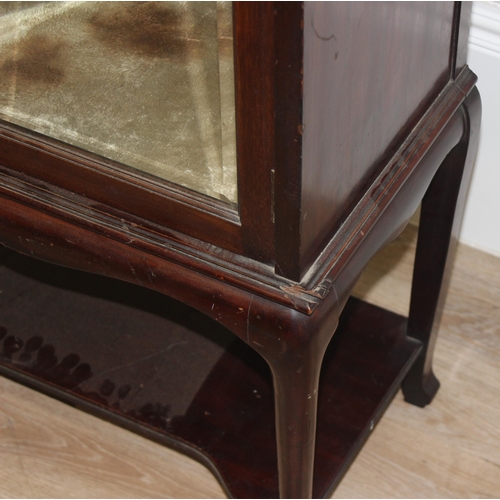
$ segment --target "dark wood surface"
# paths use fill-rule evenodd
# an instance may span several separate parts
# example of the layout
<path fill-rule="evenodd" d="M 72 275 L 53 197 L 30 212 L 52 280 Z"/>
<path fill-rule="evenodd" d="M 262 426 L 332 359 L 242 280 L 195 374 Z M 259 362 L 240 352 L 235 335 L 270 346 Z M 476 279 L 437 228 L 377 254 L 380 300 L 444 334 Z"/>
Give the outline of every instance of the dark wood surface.
<path fill-rule="evenodd" d="M 274 232 L 272 190 L 272 171 L 275 157 L 274 136 L 275 123 L 274 112 L 274 14 L 271 2 L 244 2 L 234 7 L 234 23 L 237 145 L 239 206 L 219 201 L 109 160 L 7 123 L 0 123 L 0 164 L 57 188 L 88 198 L 88 204 L 107 212 L 114 209 L 120 211 L 127 221 L 148 225 L 155 224 L 158 230 L 163 232 L 176 231 L 199 240 L 198 245 L 210 244 L 266 264 L 274 264 Z"/>
<path fill-rule="evenodd" d="M 296 250 L 300 248 L 301 235 L 299 222 L 301 215 L 302 151 L 303 117 L 303 52 L 304 48 L 303 5 L 297 2 L 276 2 L 275 15 L 275 72 L 276 76 L 275 93 L 275 135 L 276 139 L 275 154 L 275 184 L 274 189 L 276 258 L 275 259 L 275 269 L 278 274 L 297 280 L 301 272 Z"/>
<path fill-rule="evenodd" d="M 101 204 L 32 178 L 25 178 L 19 173 L 0 166 L 0 187 L 3 218 L 0 222 L 3 242 L 20 251 L 33 253 L 44 259 L 98 273 L 102 272 L 104 266 L 106 274 L 122 279 L 165 291 L 167 286 L 181 300 L 185 300 L 189 294 L 175 290 L 166 282 L 160 283 L 161 271 L 152 279 L 149 269 L 136 251 L 148 253 L 161 269 L 166 269 L 171 262 L 219 280 L 221 289 L 230 284 L 310 314 L 314 311 L 346 265 L 355 254 L 365 235 L 373 231 L 379 225 L 385 235 L 394 215 L 398 221 L 391 222 L 398 227 L 411 217 L 410 211 L 402 218 L 398 211 L 385 214 L 383 223 L 378 221 L 396 195 L 414 173 L 418 176 L 429 167 L 435 171 L 440 161 L 459 139 L 462 130 L 455 130 L 451 136 L 437 142 L 438 159 L 432 154 L 428 160 L 425 155 L 451 119 L 464 97 L 474 85 L 475 75 L 466 68 L 456 82 L 451 82 L 395 156 L 368 189 L 357 208 L 346 221 L 342 230 L 335 234 L 300 286 L 275 274 L 273 268 L 166 228 L 159 228 L 152 223 L 111 206 Z M 428 176 L 417 192 L 407 189 L 407 204 L 415 207 L 430 181 Z M 143 277 L 139 278 L 131 272 L 127 260 L 132 261 Z M 373 246 L 371 256 L 377 251 L 377 246 L 387 244 L 387 236 L 380 236 L 378 244 Z M 83 228 L 88 232 L 78 235 Z M 368 261 L 357 259 L 358 263 Z"/>
<path fill-rule="evenodd" d="M 11 252 L 2 256 L 0 310 L 0 370 L 14 378 L 29 376 L 36 387 L 94 413 L 104 410 L 106 418 L 139 432 L 148 432 L 161 442 L 173 437 L 181 448 L 218 471 L 219 478 L 233 496 L 250 498 L 278 496 L 273 394 L 271 375 L 265 362 L 251 349 L 218 324 L 184 305 L 143 288 L 47 264 Z M 405 338 L 405 318 L 353 299 L 345 309 L 339 328 L 327 352 L 322 372 L 316 462 L 315 496 L 323 496 L 329 493 L 369 434 L 393 395 L 419 349 L 419 343 Z"/>
<path fill-rule="evenodd" d="M 369 2 L 305 3 L 304 34 L 304 122 L 300 261 L 302 272 L 310 265 L 349 212 L 347 207 L 358 201 L 370 178 L 377 173 L 392 155 L 448 81 L 453 20 L 453 3 L 406 2 L 385 4 Z"/>
<path fill-rule="evenodd" d="M 212 268 L 212 274 L 200 274 L 200 261 L 171 247 L 170 254 L 162 247 L 165 257 L 159 255 L 157 243 L 134 229 L 139 238 L 132 238 L 129 228 L 119 230 L 101 214 L 99 219 L 90 211 L 76 213 L 48 204 L 45 192 L 38 190 L 36 199 L 27 196 L 26 186 L 20 187 L 7 178 L 1 189 L 5 197 L 0 199 L 0 205 L 5 216 L 1 222 L 2 238 L 9 246 L 61 264 L 115 277 L 166 293 L 194 306 L 227 327 L 264 357 L 273 373 L 281 496 L 306 497 L 311 495 L 313 480 L 314 441 L 321 360 L 337 325 L 339 315 L 359 273 L 376 250 L 395 237 L 404 226 L 446 153 L 458 142 L 464 130 L 461 110 L 452 114 L 457 104 L 453 95 L 464 95 L 464 89 L 472 87 L 475 77 L 466 71 L 459 82 L 450 84 L 450 90 L 441 96 L 445 105 L 436 104 L 439 111 L 433 119 L 434 126 L 416 131 L 414 147 L 411 139 L 408 146 L 421 162 L 405 171 L 408 161 L 396 167 L 394 177 L 384 175 L 380 185 L 382 197 L 374 209 L 377 213 L 370 231 L 345 253 L 325 253 L 325 261 L 320 274 L 330 286 L 321 297 L 295 286 L 279 286 L 281 301 L 277 289 L 264 291 L 262 282 L 252 283 L 247 270 L 240 269 L 240 283 L 244 288 L 235 287 L 228 279 L 235 279 L 224 266 Z M 306 308 L 302 310 L 297 304 L 301 301 Z"/>
<path fill-rule="evenodd" d="M 304 12 L 300 3 L 241 2 L 234 6 L 234 20 L 239 206 L 235 207 L 140 173 L 116 163 L 7 124 L 0 126 L 0 164 L 64 190 L 88 198 L 87 204 L 105 212 L 116 210 L 126 222 L 154 227 L 159 232 L 176 232 L 195 239 L 203 252 L 210 253 L 209 244 L 273 267 L 277 274 L 295 281 L 300 281 L 353 207 L 404 141 L 405 137 L 451 76 L 458 77 L 449 65 L 454 61 L 463 69 L 467 14 L 457 18 L 450 3 L 323 3 L 306 3 Z M 315 33 L 319 29 L 331 34 Z"/>
<path fill-rule="evenodd" d="M 223 248 L 228 248 L 239 253 L 243 251 L 241 242 L 239 217 L 234 208 L 224 203 L 140 173 L 116 163 L 13 125 L 0 122 L 0 164 L 32 178 L 44 181 L 53 187 L 53 192 L 62 187 L 67 193 L 73 193 L 88 198 L 89 204 L 97 208 L 110 205 L 126 214 L 127 219 L 139 219 L 147 224 L 155 223 L 165 229 L 181 230 L 185 233 L 205 241 L 217 242 Z"/>
<path fill-rule="evenodd" d="M 406 400 L 421 407 L 431 402 L 438 389 L 439 384 L 432 370 L 432 358 L 449 281 L 469 184 L 472 173 L 472 168 L 478 145 L 481 114 L 481 106 L 478 92 L 475 88 L 464 104 L 465 133 L 458 145 L 448 154 L 434 178 L 422 201 L 417 250 L 416 250 L 408 328 L 409 335 L 420 340 L 424 346 L 418 360 L 405 380 L 403 387 Z"/>
<path fill-rule="evenodd" d="M 225 327 L 264 358 L 272 374 L 280 496 L 307 497 L 313 493 L 313 459 L 324 451 L 315 450 L 316 424 L 321 437 L 320 368 L 343 309 L 360 272 L 372 256 L 399 233 L 412 215 L 444 158 L 462 139 L 462 146 L 468 139 L 468 115 L 462 104 L 475 85 L 475 76 L 466 66 L 458 75 L 453 65 L 464 62 L 461 10 L 446 2 L 438 4 L 364 4 L 362 11 L 356 4 L 306 4 L 304 19 L 301 4 L 240 3 L 234 9 L 235 29 L 238 155 L 240 200 L 237 208 L 134 173 L 118 165 L 6 124 L 0 131 L 0 241 L 9 247 L 44 260 L 150 288 L 189 305 Z M 318 492 L 325 493 L 354 455 L 370 423 L 388 403 L 416 351 L 407 352 L 408 343 L 394 340 L 403 357 L 398 360 L 390 379 L 371 411 L 358 410 L 365 420 L 340 461 Z M 381 348 L 364 335 L 355 349 L 370 378 L 374 375 L 373 361 Z M 232 455 L 216 464 L 222 477 L 245 453 L 232 444 Z M 379 340 L 391 335 L 393 316 L 381 313 Z M 345 352 L 333 364 L 339 373 L 351 374 L 351 356 Z M 17 352 L 18 341 L 3 330 L 7 358 Z M 141 432 L 158 436 L 147 421 Z M 254 435 L 254 441 L 264 440 L 269 448 L 275 441 Z M 356 389 L 351 388 L 347 397 L 356 404 Z M 357 306 L 377 326 L 371 311 Z M 116 412 L 113 418 L 125 425 L 131 425 Z M 424 308 L 426 316 L 434 316 L 433 305 Z M 403 338 L 403 323 L 399 323 L 397 338 Z M 75 394 L 67 396 L 75 405 L 79 398 Z M 234 370 L 246 372 L 239 360 Z M 229 382 L 218 374 L 217 384 Z M 17 376 L 30 383 L 27 373 Z M 32 342 L 33 352 L 43 348 Z M 57 369 L 65 370 L 72 358 Z M 316 481 L 322 481 L 318 465 Z M 142 332 L 140 342 L 149 343 Z M 349 342 L 357 336 L 349 332 Z"/>
<path fill-rule="evenodd" d="M 468 43 L 470 24 L 472 6 L 472 2 L 455 2 L 456 16 L 456 21 L 458 24 L 456 31 L 457 36 L 456 43 L 456 53 L 453 77 L 456 77 L 463 69 L 467 63 L 467 57 Z"/>
<path fill-rule="evenodd" d="M 239 209 L 242 227 L 244 254 L 253 259 L 270 264 L 274 263 L 273 177 L 272 173 L 274 162 L 274 135 L 275 131 L 274 114 L 274 15 L 272 2 L 237 2 L 233 4 L 235 40 L 236 114 Z"/>
<path fill-rule="evenodd" d="M 471 91 L 476 81 L 475 76 L 467 67 L 461 74 L 458 80 L 450 82 L 409 136 L 403 145 L 373 182 L 365 190 L 364 194 L 354 209 L 347 217 L 342 226 L 327 244 L 322 253 L 311 268 L 303 281 L 309 289 L 320 289 L 336 281 L 348 262 L 359 259 L 359 247 L 366 244 L 367 238 L 377 238 L 376 233 L 382 239 L 372 243 L 372 255 L 387 242 L 381 234 L 395 230 L 409 220 L 418 205 L 413 202 L 421 199 L 439 166 L 450 150 L 458 143 L 464 132 L 464 124 L 462 114 L 456 105 L 463 102 L 463 97 Z M 399 207 L 396 208 L 395 202 L 397 198 Z"/>

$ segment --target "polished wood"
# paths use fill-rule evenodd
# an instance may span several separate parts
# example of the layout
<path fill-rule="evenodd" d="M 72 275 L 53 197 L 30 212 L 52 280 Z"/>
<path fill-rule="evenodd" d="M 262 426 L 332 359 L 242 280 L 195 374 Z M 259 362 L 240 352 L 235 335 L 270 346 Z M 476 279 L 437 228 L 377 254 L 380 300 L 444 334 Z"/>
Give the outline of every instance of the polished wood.
<path fill-rule="evenodd" d="M 10 124 L 0 123 L 0 164 L 11 169 L 65 190 L 66 194 L 74 193 L 89 199 L 86 203 L 107 212 L 113 209 L 119 210 L 125 220 L 144 225 L 155 224 L 162 231 L 176 231 L 197 239 L 197 246 L 211 244 L 266 264 L 272 264 L 274 256 L 274 229 L 272 213 L 272 166 L 275 156 L 273 133 L 275 128 L 274 105 L 274 92 L 273 11 L 271 2 L 235 4 L 234 19 L 237 141 L 239 202 L 237 207 L 208 197 L 92 154 Z"/>
<path fill-rule="evenodd" d="M 63 188 L 67 196 L 72 193 L 85 197 L 89 205 L 109 211 L 110 200 L 113 200 L 112 206 L 124 213 L 127 220 L 139 219 L 141 224 L 154 224 L 180 230 L 200 239 L 207 230 L 222 247 L 238 252 L 242 251 L 239 217 L 233 208 L 224 203 L 193 193 L 187 189 L 160 181 L 144 174 L 70 146 L 10 124 L 0 123 L 0 164 L 32 178 L 44 181 L 53 186 L 52 190 Z"/>
<path fill-rule="evenodd" d="M 85 230 L 48 215 L 34 217 L 33 210 L 3 198 L 4 213 L 11 214 L 2 223 L 2 234 L 13 248 L 28 249 L 45 258 L 53 258 L 56 262 L 114 276 L 131 281 L 130 270 L 136 283 L 158 290 L 193 304 L 229 328 L 263 356 L 269 364 L 274 377 L 280 478 L 280 494 L 284 496 L 309 496 L 312 485 L 312 461 L 314 456 L 315 416 L 319 384 L 317 368 L 337 325 L 338 317 L 357 276 L 375 250 L 394 237 L 411 215 L 411 208 L 401 211 L 401 204 L 408 199 L 407 188 L 418 202 L 419 196 L 415 183 L 424 189 L 421 174 L 429 182 L 440 158 L 444 159 L 448 150 L 458 140 L 463 129 L 462 113 L 459 109 L 442 135 L 448 141 L 437 141 L 429 150 L 430 162 L 422 161 L 423 168 L 398 190 L 398 195 L 377 221 L 379 229 L 371 232 L 357 249 L 356 263 L 345 267 L 335 281 L 334 291 L 327 294 L 315 312 L 309 316 L 288 307 L 269 302 L 262 297 L 233 289 L 229 284 L 183 269 L 179 265 L 142 252 L 128 241 L 111 243 L 106 236 L 88 231 L 84 241 L 92 242 L 92 247 L 80 245 Z M 307 370 L 309 377 L 296 376 L 303 366 Z M 65 224 L 64 243 L 59 235 L 61 224 Z M 291 470 L 302 470 L 302 475 L 290 474 Z M 286 384 L 287 379 L 296 380 L 297 385 Z M 296 431 L 291 436 L 285 431 L 291 427 Z M 391 399 L 388 391 L 386 403 Z M 283 404 L 284 400 L 295 404 Z M 389 220 L 401 222 L 390 224 Z"/>
<path fill-rule="evenodd" d="M 361 29 L 359 36 L 352 37 L 342 28 L 341 42 L 346 44 L 345 51 L 355 53 L 367 46 L 381 54 L 384 64 L 351 64 L 346 56 L 336 60 L 332 44 L 317 37 L 308 22 L 304 25 L 300 3 L 279 5 L 275 11 L 266 3 L 237 4 L 235 11 L 235 32 L 239 178 L 241 195 L 239 212 L 224 204 L 136 173 L 119 165 L 11 126 L 5 126 L 1 134 L 0 160 L 3 165 L 66 189 L 65 196 L 75 193 L 88 198 L 87 204 L 105 211 L 118 210 L 122 219 L 141 225 L 160 224 L 160 232 L 173 231 L 199 239 L 189 243 L 206 252 L 208 243 L 274 266 L 277 273 L 297 281 L 302 277 L 332 235 L 348 203 L 359 201 L 369 175 L 381 174 L 388 156 L 401 146 L 407 130 L 416 123 L 425 108 L 446 83 L 445 73 L 450 59 L 450 35 L 451 15 L 445 30 L 438 29 L 440 40 L 425 36 L 417 43 L 414 34 L 384 31 L 389 36 L 401 35 L 403 39 L 375 40 L 375 31 Z M 319 127 L 318 135 L 308 131 L 304 140 L 308 150 L 317 155 L 301 165 L 302 111 L 303 84 L 326 98 L 317 101 L 310 111 L 326 109 L 321 120 L 339 119 L 344 125 L 333 129 L 346 131 L 363 138 L 363 147 L 350 148 L 366 155 L 348 167 L 349 173 L 340 180 L 329 155 L 323 156 L 325 144 L 343 144 L 334 161 L 345 157 L 347 140 L 333 141 L 322 136 L 332 128 L 331 124 L 312 121 L 306 129 L 310 131 Z M 360 74 L 350 80 L 366 86 L 374 100 L 369 107 L 387 120 L 390 116 L 382 110 L 390 108 L 395 115 L 389 127 L 375 127 L 368 143 L 363 130 L 375 120 L 367 121 L 364 116 L 369 101 L 360 100 L 352 93 L 352 105 L 343 106 L 348 100 L 345 93 L 327 91 L 331 85 L 323 68 L 343 65 L 335 75 L 346 75 L 352 66 Z M 414 16 L 416 7 L 420 21 L 431 32 L 436 21 L 441 22 L 450 3 L 443 6 L 403 4 L 394 9 L 391 4 L 389 16 Z M 386 57 L 385 47 L 397 48 L 406 68 L 398 81 L 389 69 L 395 57 Z M 348 9 L 344 16 L 349 16 L 349 8 L 359 17 L 358 7 L 333 4 L 317 8 L 327 9 L 320 17 L 330 24 L 343 16 L 331 16 L 331 9 Z M 404 105 L 392 106 L 380 96 L 395 96 L 392 87 L 397 84 L 404 92 Z M 305 50 L 311 47 L 306 74 L 302 77 L 301 40 L 306 36 Z M 431 55 L 425 59 L 425 70 L 412 62 L 427 51 Z M 331 194 L 332 183 L 343 192 L 326 200 L 322 190 Z M 354 87 L 339 76 L 334 83 L 353 92 Z M 387 130 L 383 139 L 376 139 L 375 131 Z M 313 6 L 308 4 L 306 14 L 313 16 Z M 309 213 L 310 217 L 307 224 L 301 219 Z M 338 115 L 341 110 L 355 115 Z M 387 153 L 375 152 L 378 146 Z M 316 190 L 318 194 L 314 202 L 312 193 Z M 314 143 L 308 144 L 308 133 Z"/>
<path fill-rule="evenodd" d="M 242 225 L 244 254 L 256 260 L 270 264 L 274 262 L 273 184 L 275 120 L 274 113 L 274 92 L 275 78 L 273 4 L 269 2 L 235 2 L 234 6 L 235 56 L 237 150 L 239 211 Z"/>
<path fill-rule="evenodd" d="M 139 218 L 141 224 L 159 223 L 162 231 L 176 231 L 206 242 L 276 267 L 276 272 L 299 282 L 346 215 L 346 208 L 359 200 L 368 181 L 380 173 L 385 163 L 396 150 L 438 92 L 444 88 L 450 69 L 451 51 L 459 50 L 461 69 L 468 16 L 461 17 L 454 34 L 459 46 L 451 45 L 452 4 L 393 4 L 387 6 L 336 4 L 306 5 L 305 14 L 300 3 L 278 4 L 262 3 L 237 3 L 234 10 L 239 180 L 240 201 L 238 209 L 79 150 L 5 124 L 0 132 L 0 162 L 6 166 L 88 198 L 90 204 L 108 212 L 110 206 L 121 211 L 127 221 Z M 317 36 L 312 25 L 317 7 L 322 29 L 338 32 L 326 41 Z M 389 25 L 409 26 L 418 18 L 419 30 L 379 30 L 378 25 L 389 18 Z M 340 136 L 324 136 L 329 133 L 342 134 L 345 130 L 364 141 L 361 147 Z M 365 65 L 343 54 L 371 54 Z M 349 175 L 339 176 L 336 162 L 345 159 Z M 318 97 L 308 108 L 308 89 Z M 345 17 L 356 27 L 347 29 L 347 23 L 334 24 Z M 339 120 L 344 126 L 332 126 L 331 120 Z M 371 9 L 368 15 L 362 15 L 363 9 Z M 303 163 L 301 139 L 305 145 Z M 303 112 L 308 112 L 305 128 Z M 378 126 L 382 116 L 386 126 Z M 357 20 L 370 24 L 357 26 Z M 324 68 L 336 68 L 329 74 Z"/>
<path fill-rule="evenodd" d="M 275 236 L 276 254 L 275 267 L 277 274 L 296 279 L 301 275 L 296 249 L 300 248 L 301 235 L 299 222 L 301 215 L 302 142 L 303 128 L 303 64 L 304 46 L 303 5 L 296 2 L 276 2 L 275 7 L 276 32 L 275 45 L 275 63 L 276 85 L 275 93 L 276 121 L 276 144 L 274 200 Z"/>
<path fill-rule="evenodd" d="M 497 473 L 500 462 L 500 431 L 497 424 L 500 411 L 499 389 L 500 313 L 500 259 L 459 243 L 434 357 L 434 368 L 443 386 L 432 404 L 423 409 L 405 403 L 401 391 L 397 394 L 335 491 L 333 498 L 494 498 L 500 488 L 500 478 Z M 225 494 L 215 477 L 202 465 L 184 455 L 4 378 L 0 376 L 0 441 L 0 479 L 2 496 L 16 498 L 159 498 L 222 498 Z M 417 229 L 410 225 L 395 242 L 384 249 L 371 261 L 355 288 L 355 295 L 404 316 L 408 315 Z M 479 419 L 481 425 L 470 425 Z"/>
<path fill-rule="evenodd" d="M 106 269 L 106 274 L 123 280 L 145 285 L 163 292 L 167 290 L 180 300 L 190 300 L 193 306 L 199 302 L 198 283 L 207 275 L 220 282 L 212 285 L 237 295 L 245 290 L 310 315 L 318 307 L 353 256 L 370 232 L 376 241 L 363 246 L 369 253 L 354 260 L 359 269 L 409 220 L 439 164 L 460 138 L 463 126 L 456 112 L 465 95 L 474 87 L 475 75 L 466 69 L 458 80 L 450 83 L 395 155 L 369 187 L 357 208 L 346 221 L 341 231 L 337 232 L 300 285 L 274 274 L 269 267 L 171 230 L 165 230 L 111 207 L 90 204 L 88 199 L 63 190 L 55 190 L 52 186 L 1 167 L 2 182 L 0 188 L 4 196 L 0 202 L 5 204 L 4 233 L 2 237 L 7 244 L 20 251 L 31 252 L 46 260 L 99 273 Z M 165 280 L 160 282 L 161 272 L 170 277 L 177 268 L 186 284 L 182 289 Z M 405 212 L 401 212 L 401 208 L 386 210 L 400 193 L 403 186 L 406 191 Z M 159 274 L 151 275 L 150 263 L 141 252 L 146 252 L 154 262 Z M 196 305 L 210 315 L 213 301 L 209 297 L 204 305 Z M 189 270 L 198 270 L 203 274 L 190 282 Z M 192 297 L 186 287 L 189 281 L 192 288 Z M 227 283 L 237 285 L 237 289 L 225 287 Z M 57 238 L 58 245 L 50 244 L 51 238 Z M 112 262 L 110 257 L 116 251 L 117 260 Z M 40 241 L 29 237 L 36 233 Z M 86 237 L 77 234 L 83 230 Z M 234 301 L 228 295 L 224 300 Z M 442 140 L 434 142 L 440 134 Z M 19 238 L 24 230 L 26 237 Z M 130 264 L 135 261 L 132 273 Z M 246 338 L 244 330 L 239 335 Z M 86 254 L 94 256 L 90 261 Z"/>
<path fill-rule="evenodd" d="M 305 4 L 304 23 L 304 128 L 302 192 L 300 264 L 302 274 L 308 268 L 349 213 L 347 209 L 357 203 L 373 176 L 380 172 L 380 166 L 390 158 L 449 80 L 454 3 L 413 3 L 313 2 Z"/>
<path fill-rule="evenodd" d="M 430 402 L 439 388 L 439 383 L 432 370 L 432 356 L 439 326 L 450 275 L 467 193 L 479 139 L 480 105 L 477 89 L 465 101 L 466 128 L 463 138 L 448 155 L 433 180 L 422 202 L 420 218 L 419 235 L 413 279 L 413 291 L 409 317 L 408 334 L 422 341 L 424 345 L 423 351 L 403 384 L 403 392 L 407 401 L 422 407 Z"/>
<path fill-rule="evenodd" d="M 197 312 L 162 295 L 106 278 L 46 264 L 11 252 L 3 255 L 0 275 L 3 286 L 0 301 L 2 324 L 0 331 L 0 372 L 56 397 L 150 437 L 161 443 L 173 444 L 211 467 L 231 495 L 237 497 L 275 497 L 279 495 L 274 422 L 273 387 L 268 366 L 256 353 L 215 322 Z M 406 338 L 406 319 L 353 299 L 344 310 L 335 339 L 329 346 L 322 369 L 314 495 L 322 497 L 334 487 L 389 403 L 387 392 L 394 393 L 421 347 L 419 342 Z M 26 317 L 25 310 L 34 312 Z"/>
<path fill-rule="evenodd" d="M 457 2 L 455 5 L 456 13 L 454 22 L 459 24 L 455 31 L 457 38 L 455 42 L 456 43 L 455 60 L 452 66 L 455 70 L 453 76 L 457 76 L 467 64 L 467 56 L 469 32 L 472 7 L 472 2 Z"/>
<path fill-rule="evenodd" d="M 395 238 L 409 221 L 435 175 L 452 149 L 463 154 L 471 122 L 476 129 L 478 117 L 468 112 L 480 105 L 474 90 L 475 76 L 467 67 L 455 72 L 460 44 L 460 10 L 447 3 L 417 7 L 439 13 L 423 24 L 430 30 L 425 37 L 406 44 L 415 5 L 404 3 L 395 8 L 408 23 L 372 25 L 353 41 L 342 23 L 347 53 L 332 50 L 333 36 L 320 34 L 318 55 L 307 52 L 308 38 L 319 38 L 298 3 L 273 8 L 269 3 L 238 4 L 234 11 L 235 27 L 238 150 L 240 194 L 238 209 L 132 173 L 120 166 L 7 125 L 0 135 L 0 241 L 10 248 L 50 262 L 122 280 L 168 295 L 212 318 L 261 355 L 268 364 L 273 379 L 279 492 L 282 497 L 308 497 L 312 495 L 319 388 L 321 383 L 320 368 L 356 280 L 375 253 Z M 300 136 L 307 146 L 308 123 L 298 123 L 310 97 L 305 79 L 310 71 L 322 97 L 331 78 L 321 70 L 326 64 L 340 87 L 310 109 L 326 108 L 311 119 L 347 133 L 350 140 L 366 146 L 354 166 L 344 154 L 354 152 L 343 143 L 335 160 L 343 159 L 338 169 L 332 169 L 326 152 L 300 162 Z M 345 455 L 350 463 L 366 431 L 358 429 Z M 334 103 L 353 103 L 347 116 L 334 114 Z M 350 21 L 349 6 L 333 4 L 316 8 L 337 9 Z M 381 409 L 389 403 L 395 390 L 392 384 L 378 404 Z M 311 208 L 315 221 L 306 231 L 305 208 Z M 379 80 L 384 75 L 406 68 L 402 77 Z M 328 483 L 335 484 L 346 465 L 341 465 Z M 371 124 L 372 139 L 364 138 L 364 122 Z M 332 179 L 345 179 L 337 183 L 340 191 L 332 197 Z M 289 28 L 293 44 L 279 39 Z M 328 11 L 323 17 L 326 24 L 338 19 Z M 333 71 L 348 56 L 344 72 Z M 331 142 L 318 131 L 321 147 Z M 306 13 L 313 14 L 314 5 L 305 4 Z M 6 349 L 14 349 L 17 341 L 10 339 Z M 394 104 L 394 95 L 400 95 L 401 106 Z M 358 58 L 367 56 L 366 64 L 357 64 Z M 378 14 L 380 22 L 393 18 Z M 317 198 L 310 196 L 315 182 Z M 431 305 L 424 314 L 435 315 Z M 147 424 L 140 431 L 151 435 Z M 392 66 L 401 57 L 404 64 Z M 450 203 L 445 212 L 454 212 Z M 380 364 L 376 376 L 384 371 Z"/>

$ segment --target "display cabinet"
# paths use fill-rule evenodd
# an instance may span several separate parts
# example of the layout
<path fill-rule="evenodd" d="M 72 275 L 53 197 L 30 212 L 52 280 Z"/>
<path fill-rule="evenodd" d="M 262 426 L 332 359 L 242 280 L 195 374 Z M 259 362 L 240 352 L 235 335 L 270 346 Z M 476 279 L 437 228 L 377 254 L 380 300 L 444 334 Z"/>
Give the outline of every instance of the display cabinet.
<path fill-rule="evenodd" d="M 477 143 L 480 107 L 474 76 L 466 64 L 469 5 L 449 2 L 241 2 L 7 2 L 0 5 L 0 239 L 3 244 L 0 305 L 1 373 L 186 453 L 208 465 L 230 495 L 245 497 L 305 497 L 329 495 L 401 385 L 407 401 L 425 407 L 440 385 L 432 372 L 432 353 L 447 279 Z M 421 202 L 422 206 L 409 318 L 348 298 L 359 276 L 371 257 L 401 232 Z"/>

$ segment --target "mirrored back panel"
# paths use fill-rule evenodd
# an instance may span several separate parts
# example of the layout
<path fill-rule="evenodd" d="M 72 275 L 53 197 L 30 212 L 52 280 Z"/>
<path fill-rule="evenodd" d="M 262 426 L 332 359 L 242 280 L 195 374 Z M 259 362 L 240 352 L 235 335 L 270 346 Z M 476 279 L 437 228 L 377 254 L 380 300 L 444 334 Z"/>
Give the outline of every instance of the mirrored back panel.
<path fill-rule="evenodd" d="M 19 125 L 215 198 L 236 203 L 237 195 L 232 9 L 230 2 L 0 2 L 0 119 Z"/>

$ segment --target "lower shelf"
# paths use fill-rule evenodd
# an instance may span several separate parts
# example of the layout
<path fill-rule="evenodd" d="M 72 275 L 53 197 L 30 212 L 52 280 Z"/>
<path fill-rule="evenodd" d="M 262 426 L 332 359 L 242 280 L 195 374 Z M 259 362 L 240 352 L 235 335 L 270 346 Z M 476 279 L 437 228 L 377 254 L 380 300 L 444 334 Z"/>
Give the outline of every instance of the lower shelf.
<path fill-rule="evenodd" d="M 191 308 L 149 290 L 113 280 L 43 263 L 12 252 L 3 252 L 0 263 L 0 373 L 41 391 L 190 455 L 206 464 L 232 496 L 248 498 L 278 498 L 273 393 L 269 369 L 260 356 L 222 327 Z M 402 379 L 418 354 L 421 344 L 405 336 L 406 318 L 351 298 L 343 313 L 339 327 L 325 357 L 321 379 L 315 469 L 314 497 L 322 497 L 331 493 L 398 389 Z"/>

